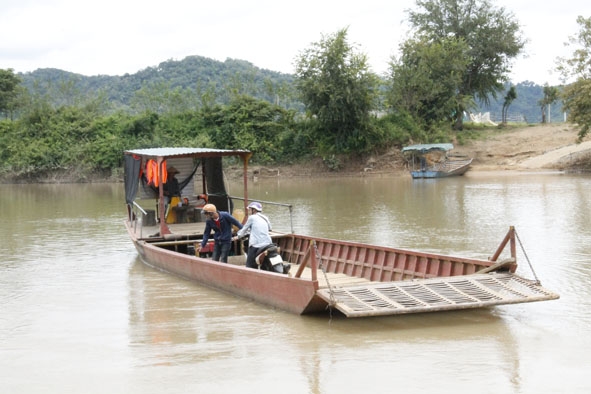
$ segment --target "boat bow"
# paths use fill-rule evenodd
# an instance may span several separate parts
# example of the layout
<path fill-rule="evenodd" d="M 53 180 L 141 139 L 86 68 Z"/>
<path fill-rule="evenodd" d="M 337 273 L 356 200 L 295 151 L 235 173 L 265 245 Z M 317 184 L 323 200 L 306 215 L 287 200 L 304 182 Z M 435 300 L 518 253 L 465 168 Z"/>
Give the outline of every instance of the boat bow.
<path fill-rule="evenodd" d="M 542 287 L 537 281 L 531 281 L 511 273 L 494 273 L 490 274 L 478 274 L 446 278 L 426 279 L 402 282 L 369 283 L 359 286 L 318 289 L 317 294 L 332 306 L 340 311 L 348 317 L 356 317 L 390 315 L 476 308 L 508 304 L 542 301 L 558 299 L 559 295 Z"/>

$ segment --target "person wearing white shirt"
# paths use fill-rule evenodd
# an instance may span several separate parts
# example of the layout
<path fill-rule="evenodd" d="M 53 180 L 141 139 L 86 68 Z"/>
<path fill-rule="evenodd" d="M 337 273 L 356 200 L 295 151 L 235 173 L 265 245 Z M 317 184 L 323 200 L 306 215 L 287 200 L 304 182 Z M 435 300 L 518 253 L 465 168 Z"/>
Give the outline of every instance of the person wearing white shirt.
<path fill-rule="evenodd" d="M 242 238 L 250 232 L 249 241 L 249 246 L 247 254 L 246 267 L 257 269 L 256 256 L 267 246 L 272 243 L 272 240 L 269 233 L 271 230 L 271 224 L 268 218 L 262 214 L 262 205 L 258 202 L 253 202 L 248 205 L 249 212 L 249 216 L 247 221 L 242 228 L 237 233 L 238 238 Z"/>

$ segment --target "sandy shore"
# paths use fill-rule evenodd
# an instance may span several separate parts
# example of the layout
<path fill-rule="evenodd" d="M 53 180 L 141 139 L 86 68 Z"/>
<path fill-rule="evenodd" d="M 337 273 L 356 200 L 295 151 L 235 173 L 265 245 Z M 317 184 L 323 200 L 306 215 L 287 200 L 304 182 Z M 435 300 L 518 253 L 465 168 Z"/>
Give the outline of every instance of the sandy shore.
<path fill-rule="evenodd" d="M 489 131 L 485 139 L 476 141 L 471 141 L 464 145 L 456 147 L 455 152 L 474 158 L 472 170 L 476 171 L 505 170 L 528 171 L 553 170 L 565 170 L 576 165 L 586 157 L 591 156 L 591 138 L 587 139 L 581 143 L 577 143 L 577 129 L 571 125 L 560 123 L 559 124 L 526 126 L 522 128 L 496 131 Z"/>
<path fill-rule="evenodd" d="M 504 129 L 492 128 L 484 133 L 483 139 L 469 140 L 463 144 L 455 143 L 454 154 L 463 155 L 474 159 L 469 172 L 472 176 L 503 172 L 511 173 L 520 172 L 531 172 L 577 170 L 591 170 L 591 136 L 581 143 L 577 143 L 578 130 L 571 125 L 563 123 L 546 125 L 535 125 Z M 342 164 L 340 171 L 329 171 L 327 167 L 320 159 L 307 163 L 290 166 L 273 167 L 251 166 L 254 177 L 294 177 L 309 176 L 313 177 L 330 176 L 371 176 L 399 174 L 407 173 L 406 163 L 399 149 L 393 149 L 384 154 Z"/>

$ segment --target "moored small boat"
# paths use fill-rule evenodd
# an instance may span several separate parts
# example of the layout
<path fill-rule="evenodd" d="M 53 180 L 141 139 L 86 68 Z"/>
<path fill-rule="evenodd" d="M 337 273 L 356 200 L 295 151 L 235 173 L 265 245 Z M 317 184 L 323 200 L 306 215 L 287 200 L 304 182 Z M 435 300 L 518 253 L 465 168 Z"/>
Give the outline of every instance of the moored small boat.
<path fill-rule="evenodd" d="M 517 276 L 515 230 L 511 227 L 498 248 L 489 260 L 444 255 L 288 233 L 271 233 L 273 241 L 279 247 L 281 258 L 292 266 L 289 274 L 247 268 L 241 242 L 233 240 L 233 254 L 227 264 L 211 260 L 205 253 L 196 253 L 195 245 L 201 242 L 205 223 L 200 216 L 201 206 L 206 202 L 215 201 L 220 210 L 231 212 L 237 217 L 242 216 L 248 204 L 248 163 L 251 153 L 243 150 L 223 150 L 199 148 L 157 148 L 125 151 L 125 182 L 127 209 L 126 228 L 143 262 L 160 269 L 242 297 L 298 314 L 317 313 L 333 307 L 349 317 L 388 315 L 472 308 L 556 299 L 558 295 L 542 287 L 538 281 Z M 244 196 L 229 196 L 215 178 L 220 180 L 222 157 L 240 158 L 243 166 Z M 166 209 L 163 182 L 153 183 L 155 170 L 157 182 L 172 164 L 179 172 L 183 193 L 177 206 Z M 171 209 L 178 211 L 173 223 L 167 215 Z M 147 166 L 151 167 L 151 183 L 146 179 Z M 156 200 L 156 210 L 148 209 Z"/>
<path fill-rule="evenodd" d="M 410 173 L 413 179 L 426 178 L 441 178 L 462 175 L 468 171 L 473 160 L 472 158 L 461 158 L 448 156 L 448 152 L 454 148 L 452 144 L 444 143 L 438 144 L 423 144 L 407 146 L 402 149 L 403 153 L 407 158 Z"/>

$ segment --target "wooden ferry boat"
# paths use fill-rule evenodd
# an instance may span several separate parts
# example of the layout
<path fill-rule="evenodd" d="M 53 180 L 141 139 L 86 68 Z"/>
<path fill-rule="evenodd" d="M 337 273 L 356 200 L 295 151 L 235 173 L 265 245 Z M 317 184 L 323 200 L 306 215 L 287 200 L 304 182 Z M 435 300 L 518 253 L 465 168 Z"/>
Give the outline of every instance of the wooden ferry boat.
<path fill-rule="evenodd" d="M 245 267 L 245 258 L 239 241 L 234 241 L 234 254 L 227 264 L 214 261 L 202 254 L 195 255 L 195 243 L 201 243 L 204 223 L 200 216 L 200 207 L 205 201 L 212 202 L 221 210 L 233 212 L 237 216 L 246 211 L 248 200 L 248 163 L 251 153 L 247 151 L 192 148 L 157 148 L 125 151 L 125 180 L 127 211 L 126 228 L 143 262 L 151 266 L 248 299 L 298 314 L 317 313 L 333 308 L 350 317 L 388 315 L 474 308 L 557 299 L 558 295 L 542 287 L 539 281 L 522 278 L 515 273 L 517 267 L 515 230 L 512 226 L 489 260 L 451 256 L 287 233 L 272 233 L 272 239 L 279 247 L 282 260 L 291 264 L 290 273 L 282 274 Z M 178 211 L 173 223 L 167 217 L 162 184 L 149 185 L 145 176 L 145 166 L 155 164 L 160 172 L 173 165 L 180 173 L 184 203 L 171 208 Z M 222 157 L 239 158 L 242 163 L 244 188 L 242 197 L 228 196 L 222 185 L 216 183 L 221 171 Z M 155 200 L 157 205 L 154 210 L 148 209 Z M 199 193 L 194 192 L 197 182 L 201 188 Z"/>
<path fill-rule="evenodd" d="M 439 144 L 421 144 L 404 147 L 402 151 L 408 159 L 410 173 L 413 179 L 428 178 L 442 178 L 462 175 L 468 171 L 473 160 L 472 158 L 461 158 L 448 156 L 448 152 L 454 148 L 453 144 L 445 143 Z"/>

